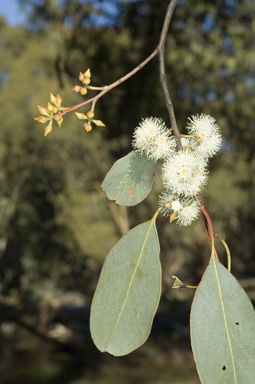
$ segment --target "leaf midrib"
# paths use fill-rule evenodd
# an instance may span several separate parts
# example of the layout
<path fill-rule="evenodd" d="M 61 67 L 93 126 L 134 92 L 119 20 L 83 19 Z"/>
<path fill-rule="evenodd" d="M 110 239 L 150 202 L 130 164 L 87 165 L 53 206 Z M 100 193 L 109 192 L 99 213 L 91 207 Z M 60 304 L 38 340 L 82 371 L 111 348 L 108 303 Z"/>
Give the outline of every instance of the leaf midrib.
<path fill-rule="evenodd" d="M 112 340 L 114 333 L 118 326 L 127 301 L 132 284 L 135 277 L 136 272 L 138 268 L 139 264 L 141 260 L 145 245 L 153 224 L 155 223 L 155 219 L 153 218 L 149 226 L 144 240 L 139 255 L 138 259 L 129 283 L 127 289 L 126 295 L 123 301 L 123 303 L 119 312 L 119 314 L 115 324 L 112 331 L 106 344 L 105 350 L 107 350 Z"/>
<path fill-rule="evenodd" d="M 230 336 L 228 324 L 226 316 L 225 305 L 224 305 L 222 288 L 221 287 L 220 280 L 215 258 L 213 255 L 213 262 L 214 264 L 216 277 L 218 286 L 220 299 L 222 310 L 225 326 L 230 351 L 233 369 L 235 384 L 238 384 L 236 373 L 236 371 L 234 357 L 232 346 L 231 338 Z"/>

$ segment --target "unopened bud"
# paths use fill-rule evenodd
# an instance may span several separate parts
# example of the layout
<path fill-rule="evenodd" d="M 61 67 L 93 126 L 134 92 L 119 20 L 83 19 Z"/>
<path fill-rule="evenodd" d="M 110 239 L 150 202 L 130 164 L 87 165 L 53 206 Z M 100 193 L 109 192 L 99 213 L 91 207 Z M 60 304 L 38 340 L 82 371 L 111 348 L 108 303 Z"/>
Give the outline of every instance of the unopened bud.
<path fill-rule="evenodd" d="M 54 115 L 56 116 L 54 117 L 60 129 L 60 127 L 61 127 L 63 122 L 63 118 L 61 114 L 56 114 L 58 115 Z"/>
<path fill-rule="evenodd" d="M 56 102 L 57 104 L 57 99 L 51 92 L 50 94 L 50 99 L 51 103 L 55 105 L 56 106 L 57 106 Z"/>
<path fill-rule="evenodd" d="M 80 92 L 81 95 L 86 95 L 87 93 L 87 89 L 85 87 L 81 87 L 79 92 Z"/>
<path fill-rule="evenodd" d="M 95 125 L 100 126 L 105 126 L 105 124 L 100 120 L 95 120 L 93 119 L 92 121 Z"/>
<path fill-rule="evenodd" d="M 56 106 L 59 107 L 60 107 L 62 103 L 62 99 L 60 95 L 58 93 L 56 100 L 57 98 Z"/>
<path fill-rule="evenodd" d="M 54 118 L 57 122 L 61 120 L 62 119 L 63 119 L 62 115 L 60 114 L 56 114 L 54 117 Z"/>
<path fill-rule="evenodd" d="M 91 73 L 89 67 L 84 73 L 84 77 L 92 78 L 91 77 Z"/>
<path fill-rule="evenodd" d="M 83 118 L 83 120 L 88 118 L 87 117 L 84 113 L 75 112 L 76 115 L 78 119 L 82 120 Z"/>
<path fill-rule="evenodd" d="M 47 109 L 38 105 L 37 107 L 38 107 L 40 114 L 41 114 L 47 117 L 50 117 L 50 115 Z"/>
<path fill-rule="evenodd" d="M 46 123 L 48 119 L 47 118 L 43 116 L 40 116 L 33 119 L 37 121 L 40 123 Z"/>
<path fill-rule="evenodd" d="M 77 93 L 79 93 L 81 88 L 81 86 L 76 85 L 72 90 Z"/>
<path fill-rule="evenodd" d="M 50 122 L 45 128 L 44 136 L 47 136 L 52 130 L 52 119 Z"/>
<path fill-rule="evenodd" d="M 82 80 L 83 84 L 87 85 L 90 84 L 90 80 L 91 82 L 90 77 L 85 76 L 87 77 L 85 77 L 84 75 L 83 82 Z"/>
<path fill-rule="evenodd" d="M 50 112 L 52 112 L 54 108 L 52 104 L 49 102 L 48 101 L 47 110 Z"/>
<path fill-rule="evenodd" d="M 87 112 L 87 117 L 91 119 L 94 117 L 94 112 L 91 110 Z"/>
<path fill-rule="evenodd" d="M 92 129 L 91 124 L 89 123 L 85 123 L 83 126 L 83 127 L 86 132 L 90 132 Z"/>
<path fill-rule="evenodd" d="M 82 83 L 83 82 L 84 76 L 84 75 L 81 71 L 79 75 L 79 79 Z"/>
<path fill-rule="evenodd" d="M 82 73 L 82 80 L 81 78 L 82 83 L 86 85 L 90 84 L 91 78 L 91 74 L 90 69 L 87 69 L 84 73 L 83 75 Z"/>

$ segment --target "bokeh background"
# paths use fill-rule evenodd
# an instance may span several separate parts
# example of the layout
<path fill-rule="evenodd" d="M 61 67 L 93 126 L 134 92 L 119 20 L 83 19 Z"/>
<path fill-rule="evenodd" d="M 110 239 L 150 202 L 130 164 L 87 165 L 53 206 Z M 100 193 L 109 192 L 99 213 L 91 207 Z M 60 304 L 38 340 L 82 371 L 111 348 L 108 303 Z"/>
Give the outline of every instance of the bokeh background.
<path fill-rule="evenodd" d="M 84 0 L 8 0 L 0 3 L 8 17 L 0 16 L 0 346 L 0 375 L 2 384 L 56 384 L 151 383 L 194 384 L 199 382 L 192 357 L 189 333 L 189 314 L 194 290 L 172 290 L 173 274 L 189 284 L 198 284 L 210 257 L 209 242 L 202 218 L 187 228 L 181 228 L 162 217 L 157 220 L 160 241 L 163 272 L 163 287 L 162 298 L 148 342 L 129 356 L 118 358 L 99 353 L 93 345 L 89 332 L 89 308 L 102 265 L 109 250 L 127 229 L 150 219 L 155 211 L 162 186 L 158 163 L 153 190 L 147 199 L 136 207 L 126 209 L 110 203 L 99 186 L 113 162 L 130 151 L 133 131 L 142 118 L 152 116 L 163 118 L 170 125 L 160 83 L 157 57 L 132 78 L 105 95 L 96 105 L 96 117 L 104 121 L 107 127 L 99 127 L 86 134 L 81 123 L 72 113 L 66 116 L 61 130 L 56 126 L 50 135 L 43 137 L 44 127 L 32 119 L 39 115 L 36 105 L 47 106 L 50 92 L 62 95 L 64 107 L 76 104 L 85 99 L 71 91 L 78 82 L 78 72 L 91 68 L 93 85 L 102 86 L 113 82 L 131 70 L 151 53 L 157 44 L 167 4 L 167 0 Z M 212 217 L 214 230 L 228 242 L 232 255 L 232 272 L 255 301 L 255 238 L 254 234 L 255 214 L 254 188 L 255 177 L 255 2 L 251 0 L 186 1 L 179 0 L 166 42 L 166 66 L 170 90 L 180 130 L 184 133 L 188 117 L 199 112 L 214 116 L 222 129 L 223 143 L 220 154 L 211 161 L 209 183 L 200 197 Z M 217 248 L 222 262 L 226 264 L 225 249 L 218 243 Z"/>

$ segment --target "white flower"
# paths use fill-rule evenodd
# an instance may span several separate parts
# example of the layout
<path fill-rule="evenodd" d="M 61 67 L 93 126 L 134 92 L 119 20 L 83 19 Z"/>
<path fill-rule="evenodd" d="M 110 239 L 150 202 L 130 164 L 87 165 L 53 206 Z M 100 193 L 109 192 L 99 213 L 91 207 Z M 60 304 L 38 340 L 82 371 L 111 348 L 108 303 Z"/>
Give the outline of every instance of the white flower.
<path fill-rule="evenodd" d="M 167 192 L 163 192 L 160 197 L 159 201 L 159 205 L 164 207 L 161 210 L 164 216 L 170 216 L 170 221 L 177 219 L 177 224 L 184 226 L 190 225 L 192 221 L 194 221 L 198 216 L 200 211 L 197 203 L 194 199 L 181 196 L 172 195 Z"/>
<path fill-rule="evenodd" d="M 177 223 L 178 224 L 182 226 L 186 226 L 190 225 L 192 221 L 196 220 L 198 216 L 200 211 L 197 202 L 194 200 L 187 202 L 183 202 L 182 207 L 179 209 L 178 209 L 176 213 Z"/>
<path fill-rule="evenodd" d="M 178 200 L 173 200 L 172 204 L 171 205 L 174 212 L 177 212 L 182 209 L 182 202 L 181 204 L 180 200 L 176 199 Z"/>
<path fill-rule="evenodd" d="M 170 155 L 174 152 L 176 143 L 174 138 L 168 133 L 166 132 L 162 132 L 162 133 L 155 137 L 154 139 L 149 146 L 148 149 L 147 153 L 148 157 L 152 158 L 156 160 L 163 159 L 170 156 Z"/>
<path fill-rule="evenodd" d="M 207 180 L 207 173 L 203 162 L 201 162 L 194 152 L 189 152 L 183 151 L 179 151 L 168 159 L 163 166 L 162 173 L 162 177 L 164 185 L 169 192 L 179 195 L 189 196 L 193 196 L 200 192 L 200 191 L 205 184 Z"/>
<path fill-rule="evenodd" d="M 191 143 L 190 138 L 184 138 L 186 137 L 182 138 L 181 139 L 182 149 L 186 151 L 190 151 L 191 149 Z"/>
<path fill-rule="evenodd" d="M 217 153 L 220 147 L 222 139 L 221 137 L 220 130 L 214 118 L 208 115 L 201 114 L 203 115 L 196 115 L 191 117 L 187 127 L 189 134 L 197 136 L 195 138 L 191 139 L 191 143 L 192 147 L 197 153 L 205 158 L 205 160 Z"/>
<path fill-rule="evenodd" d="M 162 120 L 157 118 L 145 118 L 139 125 L 135 130 L 133 137 L 133 147 L 141 153 L 145 153 L 148 157 L 156 160 L 165 158 L 170 156 L 173 152 L 175 150 L 176 144 L 174 137 L 170 133 Z"/>
<path fill-rule="evenodd" d="M 142 120 L 142 121 L 139 125 L 135 130 L 133 137 L 134 137 L 133 143 L 133 147 L 138 150 L 141 151 L 145 151 L 149 144 L 156 136 L 162 132 L 162 127 L 161 120 L 160 120 L 156 118 L 147 118 Z"/>

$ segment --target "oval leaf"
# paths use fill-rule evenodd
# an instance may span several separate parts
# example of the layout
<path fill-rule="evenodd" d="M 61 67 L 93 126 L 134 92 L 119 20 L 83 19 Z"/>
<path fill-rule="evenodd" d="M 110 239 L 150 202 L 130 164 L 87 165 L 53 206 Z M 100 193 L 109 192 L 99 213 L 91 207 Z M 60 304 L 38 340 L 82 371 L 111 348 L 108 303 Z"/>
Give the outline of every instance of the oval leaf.
<path fill-rule="evenodd" d="M 129 231 L 127 235 L 123 236 L 108 254 L 103 267 L 95 294 L 92 303 L 90 321 L 91 334 L 94 342 L 98 349 L 103 352 L 107 351 L 115 356 L 119 356 L 127 354 L 142 345 L 149 336 L 153 319 L 159 303 L 161 288 L 161 268 L 159 258 L 159 244 L 154 218 L 152 220 L 142 224 Z"/>
<path fill-rule="evenodd" d="M 193 303 L 191 313 L 191 337 L 192 347 L 200 379 L 203 384 L 209 384 L 213 383 L 222 384 L 246 384 L 255 382 L 255 313 L 252 305 L 246 293 L 229 271 L 213 257 L 210 262 L 208 267 L 196 292 Z"/>
<path fill-rule="evenodd" d="M 132 206 L 138 204 L 147 197 L 152 187 L 155 164 L 155 160 L 148 159 L 146 155 L 141 155 L 137 152 L 132 151 L 124 157 L 116 161 L 106 176 L 102 184 L 102 189 L 106 192 L 107 196 L 110 200 L 115 200 L 116 203 L 121 205 Z"/>

